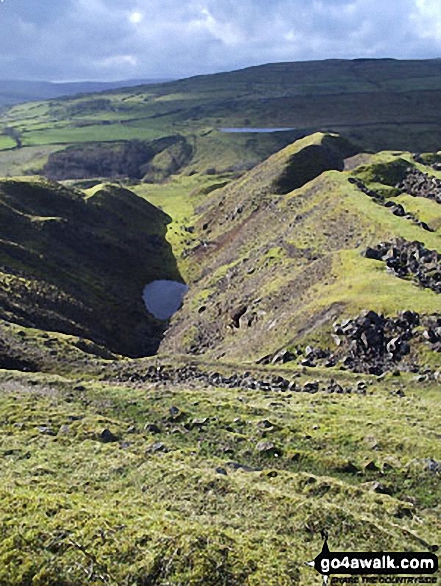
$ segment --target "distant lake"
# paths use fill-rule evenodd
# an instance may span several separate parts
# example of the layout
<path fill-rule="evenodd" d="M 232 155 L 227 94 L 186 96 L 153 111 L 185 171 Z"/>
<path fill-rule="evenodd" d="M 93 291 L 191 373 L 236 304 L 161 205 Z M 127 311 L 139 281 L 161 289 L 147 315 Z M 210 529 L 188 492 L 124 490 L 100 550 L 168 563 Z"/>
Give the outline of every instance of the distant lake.
<path fill-rule="evenodd" d="M 248 128 L 243 127 L 219 128 L 219 132 L 230 133 L 263 133 L 284 132 L 296 130 L 295 128 L 289 127 L 258 128 L 254 127 L 255 128 L 247 127 Z"/>
<path fill-rule="evenodd" d="M 143 294 L 143 299 L 147 310 L 158 319 L 163 320 L 168 320 L 181 306 L 185 295 L 189 289 L 187 285 L 179 282 L 167 280 L 159 280 L 148 284 L 144 289 Z"/>

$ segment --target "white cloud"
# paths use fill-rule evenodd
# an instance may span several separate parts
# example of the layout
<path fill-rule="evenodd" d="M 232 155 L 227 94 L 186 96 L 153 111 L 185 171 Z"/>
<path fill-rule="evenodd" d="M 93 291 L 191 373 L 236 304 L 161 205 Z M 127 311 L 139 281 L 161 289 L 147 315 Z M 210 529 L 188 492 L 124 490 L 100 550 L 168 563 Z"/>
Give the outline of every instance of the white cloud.
<path fill-rule="evenodd" d="M 104 59 L 97 60 L 96 63 L 98 67 L 109 68 L 114 68 L 124 66 L 136 67 L 138 60 L 134 55 L 115 55 Z"/>
<path fill-rule="evenodd" d="M 411 16 L 412 21 L 414 22 L 420 37 L 424 39 L 431 39 L 437 43 L 439 48 L 441 43 L 441 8 L 439 0 L 416 0 L 415 5 L 415 10 Z"/>
<path fill-rule="evenodd" d="M 144 17 L 142 13 L 140 12 L 133 12 L 129 15 L 129 19 L 131 23 L 136 24 L 140 23 L 143 19 Z"/>
<path fill-rule="evenodd" d="M 230 22 L 221 22 L 216 19 L 207 8 L 203 8 L 200 12 L 200 17 L 189 22 L 189 29 L 198 29 L 201 31 L 206 31 L 213 38 L 222 42 L 225 46 L 230 47 L 237 46 L 240 42 L 245 40 L 244 36 L 236 25 Z"/>
<path fill-rule="evenodd" d="M 77 78 L 116 78 L 128 75 L 138 77 L 170 77 L 237 68 L 266 62 L 328 58 L 378 57 L 421 58 L 441 56 L 441 19 L 440 0 L 396 0 L 392 2 L 372 0 L 208 0 L 70 0 L 17 0 L 0 4 L 0 55 L 12 56 L 10 60 L 0 59 L 0 77 Z"/>

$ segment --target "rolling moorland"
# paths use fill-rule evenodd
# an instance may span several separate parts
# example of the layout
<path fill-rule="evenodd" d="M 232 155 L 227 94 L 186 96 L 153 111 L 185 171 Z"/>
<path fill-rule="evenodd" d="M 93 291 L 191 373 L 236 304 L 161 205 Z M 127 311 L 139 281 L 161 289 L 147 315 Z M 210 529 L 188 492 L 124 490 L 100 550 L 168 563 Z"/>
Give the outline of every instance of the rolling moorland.
<path fill-rule="evenodd" d="M 152 80 L 126 80 L 111 82 L 52 82 L 36 81 L 14 80 L 0 80 L 0 108 L 5 108 L 16 104 L 38 100 L 43 100 L 72 95 L 103 91 L 115 88 L 124 88 L 145 83 L 152 83 Z M 167 80 L 155 80 L 156 83 Z"/>
<path fill-rule="evenodd" d="M 164 174 L 174 173 L 183 165 L 188 172 L 245 171 L 299 137 L 318 131 L 334 131 L 370 150 L 394 149 L 426 152 L 439 150 L 440 130 L 438 107 L 441 90 L 441 60 L 405 61 L 380 60 L 329 61 L 271 64 L 238 71 L 185 79 L 163 84 L 142 86 L 84 96 L 19 105 L 2 114 L 0 125 L 17 130 L 23 148 L 14 153 L 15 141 L 9 136 L 0 137 L 0 173 L 7 176 L 38 171 L 58 179 L 97 176 L 103 171 L 99 163 L 106 151 L 110 154 L 133 139 L 143 142 L 166 137 L 179 137 L 181 146 L 167 149 L 153 164 Z M 226 127 L 278 127 L 294 129 L 285 133 L 259 134 L 226 134 L 218 131 Z M 141 179 L 146 173 L 125 169 L 122 164 L 121 175 Z M 97 168 L 91 168 L 91 143 L 97 148 Z M 118 164 L 112 171 L 112 177 L 118 174 Z M 148 156 L 143 162 L 151 162 Z"/>
<path fill-rule="evenodd" d="M 441 90 L 441 61 L 404 62 L 363 60 L 281 64 L 157 85 L 15 106 L 4 114 L 1 124 L 18 132 L 20 149 L 11 135 L 0 138 L 0 183 L 0 393 L 0 585 L 262 585 L 321 584 L 321 577 L 305 564 L 322 550 L 321 529 L 329 530 L 331 551 L 439 551 L 441 536 L 441 417 L 439 408 L 441 368 L 441 140 L 436 98 Z M 182 307 L 168 323 L 155 318 L 142 307 L 143 285 L 158 279 L 172 279 L 190 286 Z M 218 129 L 230 127 L 288 127 L 289 132 L 225 134 Z"/>

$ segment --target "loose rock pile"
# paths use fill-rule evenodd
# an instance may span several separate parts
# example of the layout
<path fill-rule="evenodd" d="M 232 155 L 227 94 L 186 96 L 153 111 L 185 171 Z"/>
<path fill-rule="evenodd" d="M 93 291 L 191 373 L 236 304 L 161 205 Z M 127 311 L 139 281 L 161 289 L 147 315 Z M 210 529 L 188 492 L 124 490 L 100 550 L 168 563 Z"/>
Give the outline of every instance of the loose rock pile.
<path fill-rule="evenodd" d="M 426 223 L 420 220 L 413 214 L 406 211 L 402 204 L 394 202 L 391 200 L 385 201 L 383 196 L 374 190 L 370 189 L 360 180 L 356 178 L 349 178 L 349 183 L 356 185 L 358 189 L 372 199 L 377 204 L 389 209 L 392 214 L 398 217 L 402 217 L 421 227 L 425 230 L 431 232 L 435 231 Z"/>
<path fill-rule="evenodd" d="M 218 372 L 204 371 L 193 365 L 188 365 L 176 368 L 162 365 L 157 367 L 149 366 L 145 372 L 124 372 L 119 374 L 118 380 L 136 383 L 185 384 L 194 383 L 216 387 L 235 388 L 246 390 L 255 390 L 265 392 L 281 392 L 285 393 L 304 392 L 313 394 L 319 392 L 346 394 L 355 393 L 366 394 L 366 384 L 357 384 L 355 388 L 350 387 L 344 388 L 332 379 L 325 384 L 318 381 L 311 381 L 301 385 L 294 380 L 290 380 L 281 376 L 271 375 L 264 378 L 258 378 L 249 372 L 227 376 Z M 295 374 L 292 378 L 300 376 Z"/>
<path fill-rule="evenodd" d="M 387 372 L 411 371 L 418 374 L 417 381 L 422 382 L 440 379 L 440 373 L 425 369 L 413 361 L 411 353 L 411 343 L 417 342 L 421 343 L 426 342 L 432 351 L 441 352 L 441 315 L 421 316 L 415 312 L 406 310 L 398 313 L 397 317 L 386 317 L 371 310 L 362 312 L 358 317 L 333 324 L 334 332 L 331 336 L 336 348 L 332 350 L 311 347 L 279 350 L 276 354 L 266 356 L 259 361 L 260 364 L 295 362 L 302 366 L 313 367 L 338 367 L 358 373 L 366 373 L 379 376 Z"/>
<path fill-rule="evenodd" d="M 421 286 L 432 290 L 437 293 L 441 293 L 441 255 L 436 251 L 425 248 L 424 244 L 418 241 L 410 242 L 401 238 L 379 244 L 375 247 L 366 249 L 365 256 L 368 258 L 384 261 L 389 269 L 398 277 L 403 279 L 410 278 Z"/>
<path fill-rule="evenodd" d="M 361 180 L 357 178 L 352 177 L 348 179 L 349 183 L 354 185 L 363 193 L 374 200 L 378 205 L 384 205 L 384 197 L 380 194 L 374 190 L 368 188 Z"/>
<path fill-rule="evenodd" d="M 409 194 L 416 197 L 423 197 L 434 200 L 441 205 L 441 180 L 422 172 L 414 167 L 410 166 L 407 170 L 407 174 L 405 179 L 396 184 L 396 187 Z"/>
<path fill-rule="evenodd" d="M 386 371 L 395 369 L 397 364 L 410 353 L 410 346 L 409 342 L 414 336 L 414 328 L 420 325 L 420 318 L 417 313 L 410 311 L 401 311 L 397 318 L 387 318 L 372 311 L 362 312 L 359 317 L 334 324 L 335 340 L 341 347 L 340 352 L 346 356 L 342 361 L 343 365 L 356 372 L 367 372 L 371 374 L 379 375 Z"/>
<path fill-rule="evenodd" d="M 320 348 L 316 348 L 308 345 L 305 349 L 300 348 L 290 351 L 283 349 L 273 355 L 268 355 L 259 360 L 257 364 L 282 364 L 293 361 L 300 357 L 300 366 L 312 367 L 316 367 L 318 362 L 327 367 L 335 366 L 335 361 L 333 358 L 332 353 L 328 350 L 324 350 Z"/>
<path fill-rule="evenodd" d="M 433 316 L 428 318 L 425 331 L 423 332 L 423 336 L 427 341 L 433 351 L 441 352 L 441 316 Z"/>

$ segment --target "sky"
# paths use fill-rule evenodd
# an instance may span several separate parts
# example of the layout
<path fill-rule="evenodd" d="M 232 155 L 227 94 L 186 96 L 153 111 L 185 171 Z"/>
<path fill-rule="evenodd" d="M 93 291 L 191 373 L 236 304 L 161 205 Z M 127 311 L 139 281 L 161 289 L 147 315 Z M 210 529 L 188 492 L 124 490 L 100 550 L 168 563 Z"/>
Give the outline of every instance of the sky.
<path fill-rule="evenodd" d="M 431 58 L 441 57 L 441 0 L 0 0 L 0 79 L 27 79 L 56 81 L 173 78 L 230 70 L 271 62 L 360 57 Z"/>

